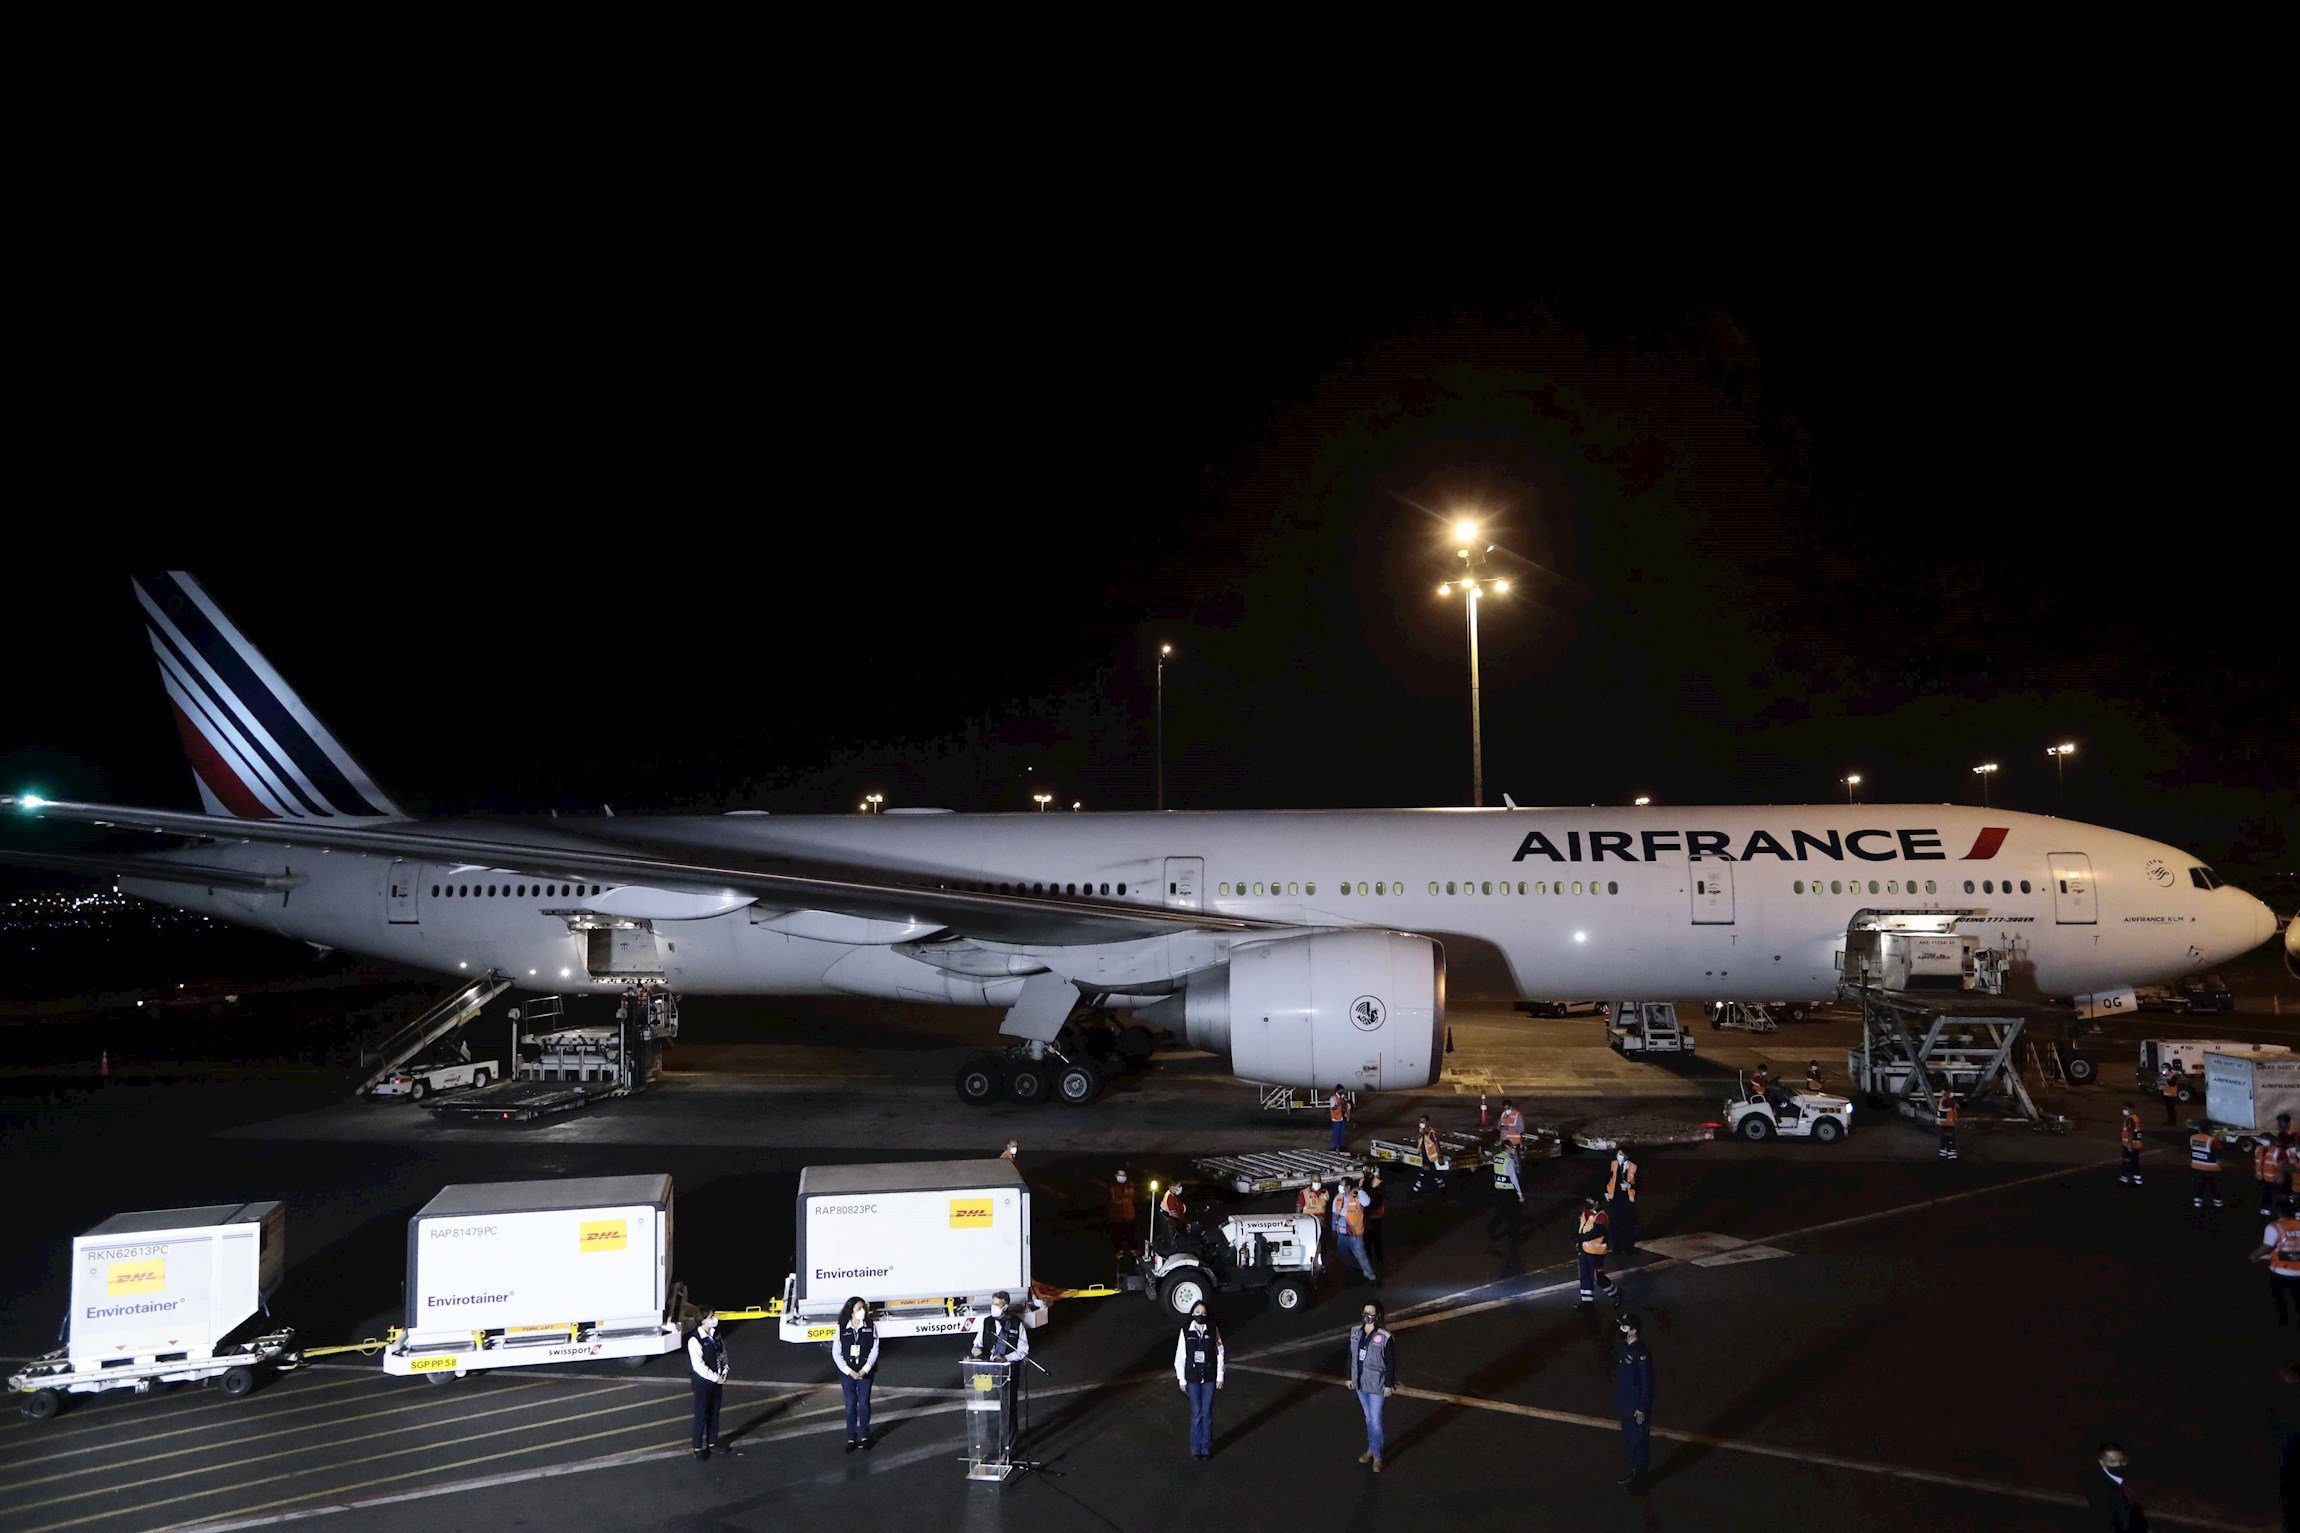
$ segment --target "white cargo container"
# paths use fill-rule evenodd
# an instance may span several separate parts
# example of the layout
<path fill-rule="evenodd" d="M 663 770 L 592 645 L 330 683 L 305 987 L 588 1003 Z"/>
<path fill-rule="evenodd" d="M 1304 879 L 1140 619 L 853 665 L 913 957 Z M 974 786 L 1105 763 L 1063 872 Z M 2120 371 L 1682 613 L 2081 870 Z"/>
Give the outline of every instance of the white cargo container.
<path fill-rule="evenodd" d="M 2212 1124 L 2228 1131 L 2274 1133 L 2276 1115 L 2287 1112 L 2300 1121 L 2300 1058 L 2281 1048 L 2226 1047 L 2209 1049 L 2204 1055 L 2206 1115 Z"/>
<path fill-rule="evenodd" d="M 279 1364 L 292 1345 L 292 1329 L 240 1337 L 258 1315 L 266 1315 L 284 1271 L 285 1206 L 275 1201 L 129 1213 L 112 1217 L 72 1242 L 66 1345 L 10 1376 L 10 1388 L 25 1396 L 24 1411 L 36 1420 L 52 1416 L 66 1395 L 122 1388 L 148 1392 L 155 1386 L 216 1379 L 235 1398 L 251 1389 L 260 1370 Z"/>
<path fill-rule="evenodd" d="M 673 1196 L 668 1174 L 449 1186 L 409 1221 L 405 1330 L 383 1354 L 387 1373 L 450 1376 L 480 1369 L 663 1354 L 682 1345 L 677 1293 L 671 1282 Z"/>
<path fill-rule="evenodd" d="M 955 1335 L 974 1329 L 994 1292 L 1005 1291 L 1017 1308 L 1027 1310 L 1031 1284 L 1030 1196 L 1026 1182 L 1005 1159 L 809 1167 L 801 1173 L 798 1197 L 796 1269 L 786 1282 L 780 1333 L 787 1342 L 827 1341 L 833 1334 L 841 1304 L 857 1295 L 869 1302 L 882 1336 Z"/>

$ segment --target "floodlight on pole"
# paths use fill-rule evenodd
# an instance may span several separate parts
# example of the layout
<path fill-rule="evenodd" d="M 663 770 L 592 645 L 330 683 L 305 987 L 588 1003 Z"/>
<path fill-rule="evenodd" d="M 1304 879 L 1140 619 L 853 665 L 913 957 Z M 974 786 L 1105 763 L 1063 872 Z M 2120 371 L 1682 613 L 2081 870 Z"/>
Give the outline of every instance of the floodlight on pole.
<path fill-rule="evenodd" d="M 1975 775 L 1979 776 L 1982 782 L 1985 808 L 1990 806 L 1989 782 L 1991 778 L 2001 769 L 1998 763 L 1991 762 L 1977 765 L 1972 769 Z"/>
<path fill-rule="evenodd" d="M 1638 807 L 1649 806 L 1653 800 L 1648 796 L 1640 796 L 1633 799 L 1633 804 Z"/>
<path fill-rule="evenodd" d="M 2054 759 L 2056 770 L 2056 791 L 2060 796 L 2065 797 L 2065 762 L 2068 756 L 2074 754 L 2077 748 L 2074 742 L 2065 742 L 2047 748 L 2046 754 Z"/>
<path fill-rule="evenodd" d="M 1045 812 L 1053 797 L 1050 793 L 1042 793 L 1032 794 L 1033 799 L 1037 805 L 1039 812 Z"/>
<path fill-rule="evenodd" d="M 1438 587 L 1439 597 L 1448 597 L 1458 592 L 1464 597 L 1468 648 L 1472 737 L 1472 807 L 1482 807 L 1482 731 L 1478 639 L 1478 608 L 1485 595 L 1506 593 L 1509 583 L 1504 579 L 1487 577 L 1482 558 L 1493 551 L 1493 546 L 1479 542 L 1479 526 L 1473 519 L 1458 519 L 1452 530 L 1458 545 L 1455 556 L 1464 562 L 1464 573 Z"/>
<path fill-rule="evenodd" d="M 1163 811 L 1163 671 L 1165 663 L 1172 653 L 1172 644 L 1162 642 L 1159 647 L 1156 669 L 1154 747 L 1156 759 L 1155 772 L 1155 808 Z"/>
<path fill-rule="evenodd" d="M 1846 790 L 1848 804 L 1855 802 L 1855 791 L 1863 780 L 1861 774 L 1849 774 L 1839 780 Z"/>
<path fill-rule="evenodd" d="M 879 793 L 872 793 L 865 796 L 865 812 L 874 813 L 880 812 L 884 801 L 884 795 Z"/>

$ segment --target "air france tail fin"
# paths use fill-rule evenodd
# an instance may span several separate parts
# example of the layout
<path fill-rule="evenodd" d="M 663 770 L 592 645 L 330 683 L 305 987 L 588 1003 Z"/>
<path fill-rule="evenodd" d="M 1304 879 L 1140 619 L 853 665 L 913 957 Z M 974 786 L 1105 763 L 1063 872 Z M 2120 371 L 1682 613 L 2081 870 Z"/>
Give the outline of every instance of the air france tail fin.
<path fill-rule="evenodd" d="M 187 756 L 208 814 L 247 819 L 301 819 L 346 822 L 406 819 L 187 572 L 134 576 L 133 583 Z"/>

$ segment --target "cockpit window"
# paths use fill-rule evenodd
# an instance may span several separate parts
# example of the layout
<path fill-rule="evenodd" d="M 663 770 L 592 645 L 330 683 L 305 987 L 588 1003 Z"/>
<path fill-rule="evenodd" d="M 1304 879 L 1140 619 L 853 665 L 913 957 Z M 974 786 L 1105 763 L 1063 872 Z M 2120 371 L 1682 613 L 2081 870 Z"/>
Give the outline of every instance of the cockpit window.
<path fill-rule="evenodd" d="M 2202 867 L 2191 867 L 2188 871 L 2193 886 L 2199 889 L 2208 891 L 2220 887 L 2219 883 L 2209 869 Z"/>

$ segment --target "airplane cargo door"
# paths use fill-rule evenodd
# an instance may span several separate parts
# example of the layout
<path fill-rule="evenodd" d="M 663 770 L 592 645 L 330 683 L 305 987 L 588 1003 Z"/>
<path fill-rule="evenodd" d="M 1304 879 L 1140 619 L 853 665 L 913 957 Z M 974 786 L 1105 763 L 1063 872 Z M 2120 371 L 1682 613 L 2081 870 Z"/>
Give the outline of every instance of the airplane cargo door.
<path fill-rule="evenodd" d="M 2088 854 L 2054 853 L 2049 856 L 2049 865 L 2055 884 L 2055 910 L 2057 924 L 2097 924 L 2093 883 Z"/>
<path fill-rule="evenodd" d="M 415 924 L 419 922 L 416 882 L 422 872 L 418 863 L 396 859 L 390 864 L 386 874 L 386 896 L 387 924 Z"/>
<path fill-rule="evenodd" d="M 1165 858 L 1166 905 L 1172 909 L 1202 910 L 1203 858 Z"/>
<path fill-rule="evenodd" d="M 1733 924 L 1735 919 L 1733 864 L 1715 859 L 1694 859 L 1689 866 L 1689 884 L 1691 895 L 1691 919 L 1694 924 Z"/>

